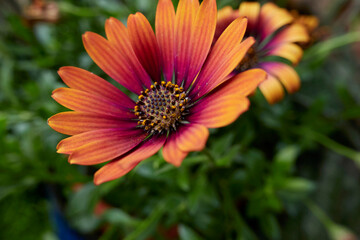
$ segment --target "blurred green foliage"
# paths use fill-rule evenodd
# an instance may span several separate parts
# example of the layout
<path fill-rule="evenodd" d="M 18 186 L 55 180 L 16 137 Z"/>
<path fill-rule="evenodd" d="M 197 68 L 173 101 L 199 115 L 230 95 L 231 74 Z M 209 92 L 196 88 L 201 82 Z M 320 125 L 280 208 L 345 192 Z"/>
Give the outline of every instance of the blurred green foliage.
<path fill-rule="evenodd" d="M 360 178 L 360 120 L 360 84 L 359 80 L 360 58 L 352 43 L 360 40 L 360 33 L 353 30 L 360 21 L 358 14 L 340 24 L 342 12 L 332 12 L 319 16 L 325 26 L 333 25 L 329 38 L 307 49 L 303 61 L 297 68 L 302 80 L 302 89 L 279 104 L 270 107 L 258 91 L 253 97 L 251 109 L 230 126 L 212 131 L 207 147 L 203 152 L 190 154 L 181 167 L 177 168 L 165 163 L 160 153 L 145 161 L 123 178 L 95 187 L 92 183 L 92 174 L 96 169 L 92 167 L 81 167 L 68 164 L 66 157 L 55 152 L 57 142 L 64 137 L 49 128 L 46 121 L 52 114 L 65 110 L 49 97 L 53 89 L 64 86 L 56 72 L 59 67 L 68 65 L 81 67 L 109 79 L 88 57 L 82 45 L 81 36 L 86 30 L 104 34 L 104 21 L 111 15 L 125 22 L 128 15 L 141 10 L 153 23 L 155 15 L 156 1 L 134 0 L 67 0 L 58 2 L 61 16 L 59 22 L 27 24 L 21 14 L 22 4 L 0 1 L 0 165 L 0 200 L 1 226 L 0 239 L 57 239 L 55 221 L 50 222 L 53 207 L 57 206 L 63 213 L 70 225 L 85 238 L 92 239 L 301 239 L 342 239 L 352 233 L 360 235 L 360 193 L 358 189 Z M 238 6 L 240 1 L 218 0 L 218 6 Z M 328 1 L 333 5 L 346 7 L 346 1 Z M 101 215 L 95 210 L 102 206 L 106 210 Z M 283 6 L 291 5 L 289 1 L 277 1 Z M 351 9 L 359 13 L 360 6 Z"/>

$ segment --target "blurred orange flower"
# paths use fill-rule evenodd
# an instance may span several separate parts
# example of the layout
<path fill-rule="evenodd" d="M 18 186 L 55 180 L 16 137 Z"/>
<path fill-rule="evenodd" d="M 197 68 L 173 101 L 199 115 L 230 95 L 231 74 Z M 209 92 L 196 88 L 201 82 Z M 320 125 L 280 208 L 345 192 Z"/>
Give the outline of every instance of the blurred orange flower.
<path fill-rule="evenodd" d="M 236 72 L 239 72 L 256 67 L 262 68 L 268 73 L 267 79 L 258 86 L 270 105 L 279 101 L 284 97 L 283 85 L 288 93 L 295 93 L 300 87 L 300 80 L 298 75 L 291 65 L 268 58 L 276 56 L 286 59 L 295 66 L 301 60 L 303 52 L 300 46 L 295 43 L 309 42 L 309 36 L 304 25 L 294 22 L 294 17 L 286 10 L 279 7 L 272 3 L 267 3 L 262 6 L 257 2 L 242 2 L 237 11 L 230 7 L 226 7 L 218 11 L 218 23 L 215 35 L 215 40 L 219 37 L 232 21 L 239 17 L 248 17 L 248 27 L 245 36 L 253 36 L 256 40 L 255 44 L 250 49 L 247 55 L 239 65 Z"/>
<path fill-rule="evenodd" d="M 24 9 L 24 17 L 27 22 L 31 25 L 37 22 L 57 22 L 59 18 L 60 14 L 59 12 L 59 8 L 56 2 L 47 2 L 43 0 L 33 0 L 31 4 L 32 5 L 30 5 Z"/>

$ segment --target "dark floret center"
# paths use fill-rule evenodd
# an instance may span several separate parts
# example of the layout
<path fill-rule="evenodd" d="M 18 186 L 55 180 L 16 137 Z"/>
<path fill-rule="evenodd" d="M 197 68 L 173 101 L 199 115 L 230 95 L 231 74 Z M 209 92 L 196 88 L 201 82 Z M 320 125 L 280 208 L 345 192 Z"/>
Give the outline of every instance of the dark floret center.
<path fill-rule="evenodd" d="M 187 108 L 189 104 L 189 99 L 186 95 L 183 88 L 170 82 L 164 82 L 164 81 L 159 84 L 155 82 L 150 88 L 145 90 L 138 98 L 139 99 L 134 109 L 136 117 L 138 115 L 138 126 L 150 133 L 164 133 L 172 130 L 176 130 L 177 126 L 183 121 L 185 116 L 188 113 Z"/>
<path fill-rule="evenodd" d="M 237 69 L 238 70 L 242 72 L 243 71 L 256 67 L 256 66 L 258 62 L 258 58 L 256 50 L 254 47 L 251 47 L 246 54 L 243 59 L 238 66 Z"/>

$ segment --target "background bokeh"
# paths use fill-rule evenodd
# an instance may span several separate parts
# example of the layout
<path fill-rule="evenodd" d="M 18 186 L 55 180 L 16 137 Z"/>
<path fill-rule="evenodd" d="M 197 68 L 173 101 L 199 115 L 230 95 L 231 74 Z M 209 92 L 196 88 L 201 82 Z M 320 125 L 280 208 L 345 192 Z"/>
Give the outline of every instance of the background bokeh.
<path fill-rule="evenodd" d="M 230 126 L 212 131 L 205 151 L 190 154 L 179 169 L 165 163 L 160 153 L 145 161 L 123 178 L 98 186 L 92 185 L 92 175 L 97 167 L 85 167 L 68 164 L 66 157 L 56 153 L 56 143 L 65 136 L 52 131 L 46 122 L 50 116 L 65 109 L 50 98 L 53 89 L 64 86 L 56 71 L 62 66 L 78 66 L 109 79 L 89 58 L 82 45 L 81 35 L 88 30 L 104 35 L 104 23 L 108 17 L 113 16 L 125 22 L 128 15 L 140 10 L 153 24 L 157 0 L 72 0 L 56 1 L 39 12 L 33 5 L 42 1 L 18 0 L 0 0 L 0 235 L 0 239 L 197 239 L 355 239 L 360 235 L 360 31 L 360 0 L 276 0 L 280 6 L 298 10 L 302 14 L 316 15 L 320 21 L 314 45 L 306 49 L 303 60 L 296 68 L 302 80 L 302 89 L 274 106 L 270 106 L 258 91 L 251 99 L 251 108 Z M 218 8 L 228 5 L 237 8 L 240 0 L 217 0 Z"/>

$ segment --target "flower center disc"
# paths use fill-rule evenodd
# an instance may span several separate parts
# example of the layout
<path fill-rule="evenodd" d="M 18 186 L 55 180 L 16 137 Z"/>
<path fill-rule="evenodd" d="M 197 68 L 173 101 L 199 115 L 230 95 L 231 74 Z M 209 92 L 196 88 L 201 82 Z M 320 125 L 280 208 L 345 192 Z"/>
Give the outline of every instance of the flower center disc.
<path fill-rule="evenodd" d="M 186 108 L 188 105 L 189 101 L 183 88 L 170 82 L 165 83 L 163 80 L 159 85 L 156 81 L 150 88 L 143 91 L 139 97 L 135 107 L 134 106 L 135 115 L 138 116 L 138 125 L 146 131 L 150 133 L 160 133 L 164 131 L 175 130 L 177 126 L 187 113 Z"/>
<path fill-rule="evenodd" d="M 241 71 L 244 71 L 249 69 L 255 67 L 258 62 L 258 59 L 256 51 L 252 46 L 248 51 L 239 65 L 238 65 L 237 69 Z"/>

